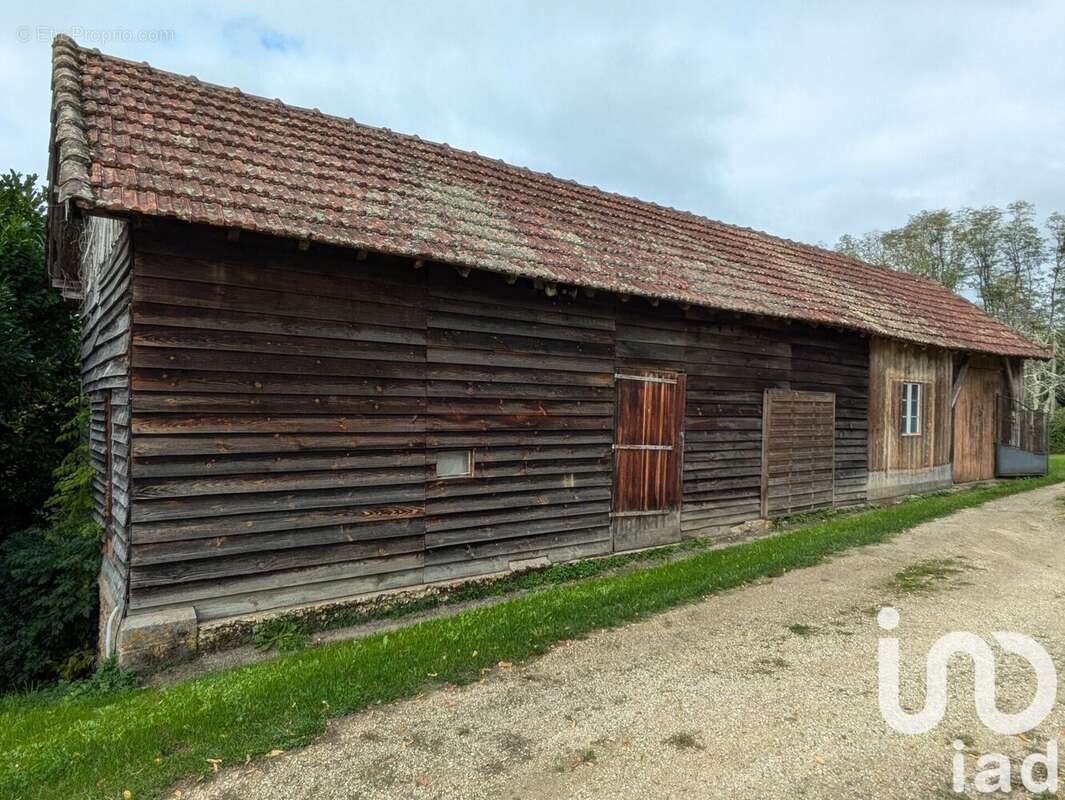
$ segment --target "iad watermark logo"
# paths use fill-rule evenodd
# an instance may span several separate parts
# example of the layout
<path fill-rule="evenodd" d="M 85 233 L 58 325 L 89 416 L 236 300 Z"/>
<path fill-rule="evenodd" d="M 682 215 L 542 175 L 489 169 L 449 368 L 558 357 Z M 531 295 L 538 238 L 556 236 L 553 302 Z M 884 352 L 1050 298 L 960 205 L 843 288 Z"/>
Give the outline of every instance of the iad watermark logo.
<path fill-rule="evenodd" d="M 941 722 L 946 711 L 948 663 L 955 654 L 966 654 L 973 660 L 975 679 L 974 693 L 977 714 L 987 729 L 1003 735 L 1013 735 L 1034 729 L 1041 724 L 1053 708 L 1057 691 L 1057 675 L 1054 663 L 1044 648 L 1031 637 L 1017 633 L 997 632 L 992 635 L 1002 650 L 1018 655 L 1028 661 L 1035 673 L 1037 686 L 1034 698 L 1027 708 L 1014 714 L 1000 712 L 996 701 L 995 654 L 984 639 L 970 632 L 951 632 L 937 639 L 926 657 L 926 695 L 924 707 L 915 713 L 907 712 L 901 707 L 899 693 L 899 641 L 896 637 L 880 636 L 878 650 L 879 674 L 879 707 L 884 718 L 892 728 L 903 734 L 916 735 L 929 732 Z M 1057 741 L 1050 739 L 1045 754 L 1036 752 L 1024 759 L 1020 771 L 1022 783 L 1030 793 L 1056 792 L 1058 787 L 1058 760 Z M 988 753 L 978 758 L 973 788 L 982 793 L 1012 790 L 1012 772 L 1009 758 L 1001 753 Z M 964 769 L 963 742 L 954 741 L 956 752 L 953 759 L 953 789 L 959 793 L 968 789 Z M 884 631 L 893 631 L 898 627 L 900 619 L 897 609 L 885 607 L 878 613 L 878 624 Z M 1046 777 L 1036 777 L 1035 769 L 1040 764 L 1044 769 Z"/>

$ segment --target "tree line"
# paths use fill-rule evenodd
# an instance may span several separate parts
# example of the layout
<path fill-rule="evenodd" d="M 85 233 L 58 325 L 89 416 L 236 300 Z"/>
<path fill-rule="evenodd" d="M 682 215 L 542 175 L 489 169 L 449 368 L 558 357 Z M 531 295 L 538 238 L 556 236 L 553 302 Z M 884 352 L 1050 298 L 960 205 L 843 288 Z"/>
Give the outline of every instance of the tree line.
<path fill-rule="evenodd" d="M 94 664 L 97 602 L 96 578 L 100 563 L 100 531 L 90 515 L 92 471 L 88 464 L 85 430 L 88 415 L 79 395 L 79 323 L 77 309 L 63 300 L 51 286 L 45 268 L 46 194 L 33 177 L 10 172 L 0 179 L 0 473 L 0 691 L 71 678 L 86 673 Z"/>
<path fill-rule="evenodd" d="M 869 263 L 931 278 L 952 291 L 975 301 L 988 314 L 1047 348 L 1055 356 L 1048 362 L 1028 362 L 1024 376 L 1028 403 L 1051 413 L 1065 402 L 1065 364 L 1058 355 L 1065 337 L 1065 213 L 1055 211 L 1040 221 L 1033 203 L 1018 200 L 1006 206 L 923 211 L 910 216 L 906 224 L 887 231 L 876 230 L 860 235 L 843 234 L 834 249 Z"/>

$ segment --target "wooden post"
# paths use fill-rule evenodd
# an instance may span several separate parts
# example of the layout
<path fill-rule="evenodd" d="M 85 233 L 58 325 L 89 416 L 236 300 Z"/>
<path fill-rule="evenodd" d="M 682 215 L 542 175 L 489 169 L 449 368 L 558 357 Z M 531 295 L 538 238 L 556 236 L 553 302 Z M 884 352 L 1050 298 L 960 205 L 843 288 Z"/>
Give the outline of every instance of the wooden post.
<path fill-rule="evenodd" d="M 768 437 L 770 414 L 771 394 L 769 389 L 764 389 L 763 395 L 761 458 L 760 503 L 760 518 L 768 519 Z"/>
<path fill-rule="evenodd" d="M 964 356 L 957 373 L 952 390 L 951 408 L 955 407 L 962 389 L 969 366 L 970 360 L 970 356 Z"/>

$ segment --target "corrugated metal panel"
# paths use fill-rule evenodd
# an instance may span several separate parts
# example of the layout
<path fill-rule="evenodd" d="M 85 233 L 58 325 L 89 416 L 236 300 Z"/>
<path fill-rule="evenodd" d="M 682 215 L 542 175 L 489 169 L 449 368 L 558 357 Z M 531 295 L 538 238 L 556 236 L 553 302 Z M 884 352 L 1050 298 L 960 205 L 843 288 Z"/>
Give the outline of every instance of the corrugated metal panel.
<path fill-rule="evenodd" d="M 1012 477 L 1021 476 L 1044 475 L 1048 473 L 1048 455 L 1044 453 L 1036 453 L 1007 445 L 997 444 L 996 449 L 996 467 L 995 472 L 997 477 Z"/>

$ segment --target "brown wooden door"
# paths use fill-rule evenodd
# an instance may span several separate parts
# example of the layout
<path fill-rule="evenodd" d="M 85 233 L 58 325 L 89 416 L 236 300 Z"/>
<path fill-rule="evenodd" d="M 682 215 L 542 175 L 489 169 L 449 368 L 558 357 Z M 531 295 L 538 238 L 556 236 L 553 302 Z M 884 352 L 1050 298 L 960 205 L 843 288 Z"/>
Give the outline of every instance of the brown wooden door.
<path fill-rule="evenodd" d="M 626 370 L 616 375 L 617 395 L 615 442 L 615 471 L 613 510 L 615 514 L 634 514 L 663 512 L 679 509 L 681 495 L 680 484 L 681 430 L 684 411 L 684 376 L 678 373 L 640 370 Z"/>
<path fill-rule="evenodd" d="M 830 393 L 769 389 L 764 394 L 763 422 L 762 515 L 767 518 L 832 506 L 834 499 L 835 395 Z"/>
<path fill-rule="evenodd" d="M 970 367 L 966 373 L 954 409 L 954 421 L 953 476 L 955 484 L 994 478 L 995 473 L 996 401 L 1004 393 L 1006 388 L 1001 369 Z"/>

